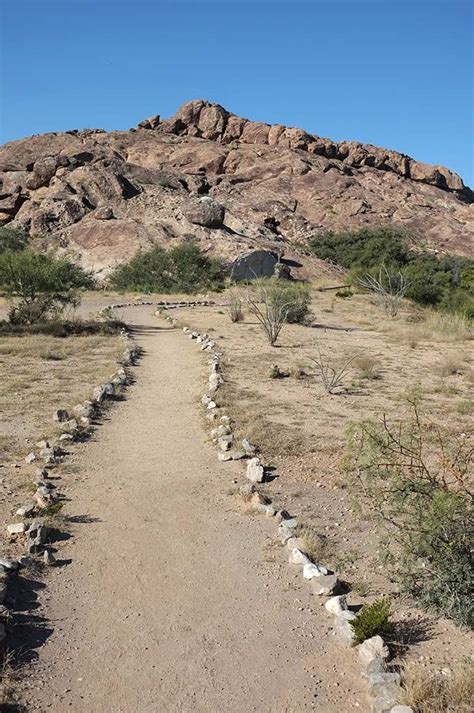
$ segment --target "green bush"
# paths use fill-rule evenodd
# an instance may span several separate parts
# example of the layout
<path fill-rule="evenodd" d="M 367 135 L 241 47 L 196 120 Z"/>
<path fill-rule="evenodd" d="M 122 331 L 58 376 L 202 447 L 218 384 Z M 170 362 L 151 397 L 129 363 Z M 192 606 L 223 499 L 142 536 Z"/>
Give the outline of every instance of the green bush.
<path fill-rule="evenodd" d="M 405 296 L 418 304 L 461 313 L 471 319 L 474 315 L 474 261 L 460 256 L 450 255 L 439 257 L 432 254 L 411 249 L 408 245 L 414 242 L 414 237 L 398 228 L 389 227 L 365 228 L 355 231 L 329 232 L 310 238 L 310 248 L 321 258 L 350 269 L 350 282 L 355 285 L 368 275 L 376 277 L 382 266 L 390 273 L 401 273 L 407 285 Z"/>
<path fill-rule="evenodd" d="M 61 314 L 68 305 L 76 306 L 79 302 L 78 290 L 82 288 L 91 288 L 95 285 L 93 279 L 79 267 L 65 260 L 57 259 L 45 254 L 39 254 L 29 250 L 14 251 L 9 249 L 0 253 L 0 288 L 12 304 L 9 315 L 10 322 L 17 324 L 33 324 Z"/>
<path fill-rule="evenodd" d="M 205 255 L 197 246 L 190 244 L 184 244 L 167 251 L 160 247 L 156 247 L 149 251 L 138 253 L 127 263 L 116 268 L 110 278 L 110 285 L 114 288 L 121 291 L 160 292 L 183 292 L 190 293 L 204 289 L 217 289 L 221 287 L 223 279 L 223 268 L 220 262 Z"/>
<path fill-rule="evenodd" d="M 7 250 L 17 251 L 25 249 L 27 247 L 29 238 L 27 234 L 18 229 L 10 228 L 6 226 L 0 226 L 0 252 Z"/>
<path fill-rule="evenodd" d="M 368 605 L 364 605 L 357 615 L 356 619 L 349 621 L 355 636 L 355 644 L 359 644 L 367 639 L 377 635 L 383 636 L 389 634 L 392 629 L 392 625 L 390 621 L 391 611 L 391 604 L 389 599 L 385 598 L 380 598 Z"/>
<path fill-rule="evenodd" d="M 310 238 L 310 246 L 313 252 L 320 258 L 349 269 L 359 266 L 365 268 L 377 267 L 381 264 L 392 265 L 403 265 L 409 262 L 410 252 L 407 247 L 407 232 L 388 226 L 374 228 L 363 228 L 356 231 L 326 232 Z"/>
<path fill-rule="evenodd" d="M 288 323 L 298 323 L 303 324 L 308 320 L 310 313 L 311 296 L 309 285 L 303 283 L 283 280 L 277 280 L 261 278 L 253 282 L 259 288 L 264 288 L 272 305 L 284 308 L 286 315 L 285 321 Z"/>
<path fill-rule="evenodd" d="M 472 468 L 473 450 L 466 439 L 452 440 L 448 434 L 421 418 L 417 403 L 412 400 L 413 417 L 390 424 L 384 416 L 381 423 L 369 422 L 357 424 L 350 429 L 346 468 L 358 486 L 358 496 L 385 527 L 387 535 L 383 548 L 384 559 L 402 592 L 411 594 L 423 607 L 438 610 L 462 625 L 472 626 L 474 622 L 474 610 L 472 594 L 473 568 L 472 541 L 472 494 L 469 490 L 469 473 Z"/>

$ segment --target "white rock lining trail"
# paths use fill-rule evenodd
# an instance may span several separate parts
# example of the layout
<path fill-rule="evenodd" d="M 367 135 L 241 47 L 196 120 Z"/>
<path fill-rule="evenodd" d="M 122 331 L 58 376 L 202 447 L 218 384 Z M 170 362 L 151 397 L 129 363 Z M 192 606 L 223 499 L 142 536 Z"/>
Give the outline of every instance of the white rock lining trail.
<path fill-rule="evenodd" d="M 234 444 L 230 415 L 224 410 L 219 412 L 217 392 L 224 381 L 220 373 L 221 352 L 208 334 L 194 331 L 188 326 L 182 326 L 182 333 L 200 346 L 200 350 L 209 353 L 211 367 L 207 391 L 201 399 L 202 406 L 208 410 L 207 418 L 218 425 L 211 430 L 211 436 L 218 449 L 218 459 L 222 461 L 249 459 L 246 465 L 246 477 L 251 482 L 240 487 L 241 495 L 256 511 L 276 520 L 278 524 L 276 535 L 289 550 L 288 563 L 301 566 L 304 579 L 310 581 L 314 595 L 329 597 L 325 603 L 325 610 L 334 615 L 334 633 L 344 646 L 355 646 L 355 636 L 351 623 L 357 614 L 348 607 L 345 596 L 338 593 L 342 587 L 337 575 L 322 565 L 311 561 L 304 551 L 304 544 L 297 538 L 297 518 L 291 516 L 284 510 L 277 511 L 272 505 L 270 498 L 256 491 L 255 484 L 264 482 L 266 470 L 259 457 L 255 455 L 257 447 L 244 438 L 240 449 L 230 451 Z M 386 669 L 390 651 L 381 636 L 377 635 L 366 640 L 358 646 L 359 658 L 362 665 L 362 676 L 367 679 L 369 695 L 373 698 L 371 705 L 372 713 L 412 713 L 412 707 L 398 704 L 402 694 L 400 673 Z M 180 322 L 168 314 L 165 319 L 175 326 Z M 163 315 L 159 308 L 155 313 L 158 318 Z"/>

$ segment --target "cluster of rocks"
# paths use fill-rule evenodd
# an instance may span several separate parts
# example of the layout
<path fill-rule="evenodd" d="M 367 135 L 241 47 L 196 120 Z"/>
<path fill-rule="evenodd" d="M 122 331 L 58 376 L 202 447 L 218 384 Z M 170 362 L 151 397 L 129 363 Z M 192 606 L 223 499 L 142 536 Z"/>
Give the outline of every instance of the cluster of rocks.
<path fill-rule="evenodd" d="M 301 537 L 298 519 L 290 515 L 286 510 L 275 508 L 270 498 L 258 491 L 258 484 L 265 482 L 267 469 L 257 454 L 258 447 L 245 438 L 236 445 L 230 416 L 219 405 L 217 394 L 224 381 L 220 368 L 222 355 L 218 350 L 215 342 L 205 333 L 200 333 L 185 325 L 182 329 L 184 334 L 210 356 L 210 371 L 207 389 L 200 402 L 207 412 L 207 418 L 212 423 L 211 437 L 217 448 L 219 461 L 246 460 L 246 483 L 240 487 L 239 492 L 247 506 L 277 523 L 276 536 L 287 550 L 289 564 L 300 568 L 304 579 L 309 582 L 313 595 L 328 598 L 324 608 L 334 616 L 334 633 L 343 646 L 355 646 L 355 637 L 351 622 L 358 616 L 348 606 L 338 574 L 310 557 L 305 548 L 305 539 Z M 412 708 L 398 704 L 402 694 L 399 673 L 387 671 L 388 648 L 380 636 L 374 636 L 358 646 L 359 657 L 363 666 L 363 676 L 367 679 L 369 694 L 373 698 L 372 713 L 412 713 Z M 165 319 L 176 327 L 178 320 L 168 314 Z M 156 315 L 161 316 L 161 310 L 157 310 Z"/>
<path fill-rule="evenodd" d="M 419 162 L 399 152 L 353 141 L 335 142 L 329 139 L 310 134 L 302 129 L 290 127 L 279 124 L 271 125 L 261 122 L 251 121 L 233 114 L 217 103 L 211 103 L 205 100 L 194 100 L 184 104 L 173 117 L 145 127 L 160 133 L 170 133 L 181 136 L 197 137 L 225 144 L 239 143 L 275 147 L 281 147 L 340 161 L 351 167 L 365 166 L 386 172 L 392 172 L 401 177 L 433 185 L 443 189 L 460 192 L 465 188 L 461 178 L 455 173 L 443 166 L 435 166 Z"/>
<path fill-rule="evenodd" d="M 139 350 L 131 341 L 130 335 L 123 329 L 122 336 L 127 342 L 121 358 L 121 365 L 108 381 L 96 386 L 93 390 L 92 398 L 76 405 L 69 411 L 61 407 L 54 412 L 52 419 L 60 425 L 62 431 L 55 444 L 46 439 L 36 443 L 36 449 L 28 454 L 24 459 L 27 464 L 37 464 L 37 468 L 33 480 L 34 495 L 15 510 L 16 520 L 5 527 L 11 543 L 21 543 L 24 548 L 25 554 L 15 559 L 0 556 L 0 643 L 6 639 L 6 624 L 10 616 L 9 608 L 5 605 L 9 580 L 39 558 L 49 567 L 57 563 L 51 547 L 51 538 L 53 530 L 44 520 L 62 506 L 64 498 L 55 484 L 60 478 L 57 473 L 53 483 L 51 473 L 64 459 L 69 453 L 63 449 L 64 443 L 84 439 L 91 431 L 93 419 L 97 416 L 104 402 L 115 397 L 128 384 L 128 376 L 125 367 L 133 365 L 139 355 Z"/>

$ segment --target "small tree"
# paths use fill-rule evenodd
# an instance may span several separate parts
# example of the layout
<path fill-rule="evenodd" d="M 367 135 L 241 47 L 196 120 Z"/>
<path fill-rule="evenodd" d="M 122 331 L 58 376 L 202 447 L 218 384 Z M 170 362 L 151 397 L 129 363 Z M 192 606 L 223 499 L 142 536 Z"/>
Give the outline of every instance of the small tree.
<path fill-rule="evenodd" d="M 368 274 L 358 280 L 359 285 L 364 288 L 375 293 L 382 307 L 390 317 L 396 317 L 399 311 L 400 303 L 407 291 L 408 285 L 402 272 L 392 273 L 383 265 L 379 270 L 378 276 Z"/>
<path fill-rule="evenodd" d="M 7 298 L 13 303 L 10 312 L 10 321 L 19 324 L 31 324 L 61 313 L 69 305 L 78 305 L 78 292 L 79 288 L 91 288 L 94 284 L 93 279 L 79 267 L 67 261 L 42 254 L 37 254 L 30 250 L 17 251 L 7 250 L 0 254 L 0 286 Z"/>

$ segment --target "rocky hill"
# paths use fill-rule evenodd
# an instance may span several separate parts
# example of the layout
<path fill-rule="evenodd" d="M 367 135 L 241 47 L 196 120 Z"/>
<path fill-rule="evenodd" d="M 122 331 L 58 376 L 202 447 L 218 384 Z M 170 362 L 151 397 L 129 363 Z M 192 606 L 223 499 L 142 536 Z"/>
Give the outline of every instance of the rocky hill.
<path fill-rule="evenodd" d="M 26 229 L 41 247 L 52 247 L 100 273 L 153 244 L 171 245 L 194 238 L 205 249 L 229 259 L 252 247 L 268 247 L 293 255 L 303 252 L 309 237 L 319 231 L 391 223 L 409 227 L 433 249 L 473 255 L 473 195 L 458 175 L 443 167 L 423 164 L 397 152 L 354 142 L 336 143 L 295 128 L 250 121 L 232 114 L 219 105 L 198 99 L 184 104 L 172 118 L 162 120 L 156 115 L 127 131 L 78 130 L 34 136 L 7 144 L 0 149 L 0 222 Z"/>

